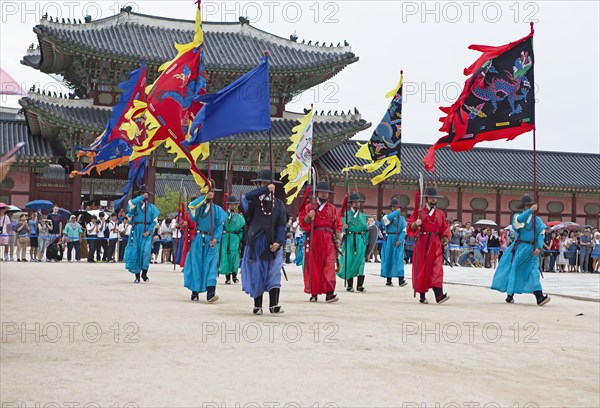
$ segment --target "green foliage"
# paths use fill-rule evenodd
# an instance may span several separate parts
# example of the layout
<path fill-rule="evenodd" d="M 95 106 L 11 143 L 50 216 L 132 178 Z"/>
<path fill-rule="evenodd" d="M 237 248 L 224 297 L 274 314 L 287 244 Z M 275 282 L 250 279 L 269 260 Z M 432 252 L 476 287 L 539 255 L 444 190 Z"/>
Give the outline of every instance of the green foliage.
<path fill-rule="evenodd" d="M 166 186 L 164 195 L 155 197 L 155 204 L 161 213 L 160 217 L 164 219 L 168 214 L 178 211 L 179 202 L 181 194 L 180 192 L 173 190 Z"/>

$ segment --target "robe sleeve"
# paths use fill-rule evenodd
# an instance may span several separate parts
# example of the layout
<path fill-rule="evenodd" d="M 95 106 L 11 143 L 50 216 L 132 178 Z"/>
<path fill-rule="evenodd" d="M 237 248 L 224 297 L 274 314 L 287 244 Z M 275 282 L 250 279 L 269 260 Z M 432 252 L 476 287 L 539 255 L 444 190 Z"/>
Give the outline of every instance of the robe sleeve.
<path fill-rule="evenodd" d="M 298 219 L 299 217 L 299 225 L 301 229 L 305 232 L 310 232 L 311 230 L 311 223 L 306 223 L 305 220 L 306 216 L 310 211 L 312 208 L 312 204 L 307 204 L 303 207 L 305 208 L 300 209 Z"/>
<path fill-rule="evenodd" d="M 399 222 L 397 227 L 399 232 L 398 236 L 398 240 L 401 242 L 404 241 L 406 234 L 407 233 L 403 230 L 408 227 L 406 226 L 408 225 L 406 219 L 402 216 L 400 214 L 399 218 Z"/>
<path fill-rule="evenodd" d="M 244 195 L 247 201 L 254 201 L 258 199 L 261 195 L 268 194 L 269 191 L 267 186 L 264 186 L 253 190 L 249 192 Z"/>
<path fill-rule="evenodd" d="M 409 218 L 408 217 L 407 224 L 407 235 L 409 236 L 416 237 L 418 231 L 418 227 L 416 230 L 411 229 L 411 224 L 415 222 L 418 218 L 418 213 L 421 209 L 415 209 L 415 210 Z"/>
<path fill-rule="evenodd" d="M 544 242 L 546 225 L 543 222 L 539 217 L 535 217 L 536 221 L 536 230 L 537 234 L 536 241 L 536 248 L 543 248 L 543 244 Z"/>
<path fill-rule="evenodd" d="M 522 223 L 526 223 L 527 220 L 531 214 L 531 208 L 518 215 L 517 216 L 516 218 L 517 222 Z"/>
<path fill-rule="evenodd" d="M 273 221 L 276 221 L 275 234 L 275 242 L 279 243 L 282 248 L 284 247 L 286 241 L 285 230 L 287 223 L 287 215 L 286 210 L 284 204 L 280 200 L 276 199 L 275 202 L 279 207 L 278 215 L 279 213 L 278 219 Z"/>

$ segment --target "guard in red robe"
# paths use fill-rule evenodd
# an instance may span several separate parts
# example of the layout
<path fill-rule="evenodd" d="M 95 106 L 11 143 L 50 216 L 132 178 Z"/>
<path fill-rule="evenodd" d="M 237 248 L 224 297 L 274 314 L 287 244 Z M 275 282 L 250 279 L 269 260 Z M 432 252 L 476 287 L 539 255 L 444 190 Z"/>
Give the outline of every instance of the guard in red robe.
<path fill-rule="evenodd" d="M 316 202 L 303 205 L 300 209 L 299 214 L 300 228 L 307 233 L 304 258 L 304 292 L 311 295 L 310 302 L 316 302 L 318 294 L 325 294 L 327 304 L 340 300 L 335 293 L 336 279 L 336 263 L 338 256 L 338 250 L 341 240 L 342 223 L 338 212 L 334 205 L 328 202 L 331 191 L 328 181 L 322 181 L 316 184 L 315 192 L 317 196 Z"/>
<path fill-rule="evenodd" d="M 182 212 L 181 223 L 182 245 L 182 249 L 180 261 L 179 265 L 182 269 L 185 265 L 185 261 L 190 248 L 192 242 L 195 237 L 196 233 L 196 223 L 191 219 L 189 211 L 185 208 Z"/>
<path fill-rule="evenodd" d="M 424 195 L 426 203 L 419 211 L 415 211 L 408 220 L 409 229 L 408 234 L 416 237 L 412 266 L 412 282 L 414 291 L 420 293 L 420 303 L 426 304 L 428 302 L 425 296 L 429 289 L 433 289 L 437 303 L 442 303 L 449 299 L 448 295 L 443 292 L 443 251 L 442 247 L 443 241 L 447 241 L 450 235 L 449 226 L 443 211 L 437 208 L 437 199 L 442 197 L 437 195 L 437 190 L 432 187 L 428 187 Z"/>

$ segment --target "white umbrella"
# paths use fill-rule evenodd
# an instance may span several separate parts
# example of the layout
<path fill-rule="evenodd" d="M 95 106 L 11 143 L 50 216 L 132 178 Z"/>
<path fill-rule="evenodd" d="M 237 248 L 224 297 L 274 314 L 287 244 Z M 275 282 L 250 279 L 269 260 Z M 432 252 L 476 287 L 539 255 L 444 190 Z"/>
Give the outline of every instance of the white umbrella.
<path fill-rule="evenodd" d="M 477 226 L 489 226 L 496 227 L 498 226 L 494 221 L 490 220 L 483 219 L 478 221 L 474 224 Z"/>

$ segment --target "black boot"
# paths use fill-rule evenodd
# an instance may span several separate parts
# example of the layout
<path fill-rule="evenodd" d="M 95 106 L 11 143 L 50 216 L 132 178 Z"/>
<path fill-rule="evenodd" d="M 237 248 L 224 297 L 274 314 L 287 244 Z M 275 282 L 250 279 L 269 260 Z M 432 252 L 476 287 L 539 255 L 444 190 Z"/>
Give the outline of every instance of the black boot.
<path fill-rule="evenodd" d="M 507 296 L 505 300 L 508 303 L 512 303 L 510 304 L 514 303 L 514 300 L 513 295 L 509 294 L 507 294 Z"/>
<path fill-rule="evenodd" d="M 275 314 L 279 314 L 284 313 L 284 311 L 279 304 L 279 300 L 280 288 L 272 288 L 269 292 L 269 298 L 270 308 L 269 306 L 270 313 Z"/>
<path fill-rule="evenodd" d="M 231 276 L 231 274 L 227 274 L 226 277 L 225 285 L 226 284 L 231 284 L 230 278 Z"/>
<path fill-rule="evenodd" d="M 263 295 L 257 296 L 259 297 L 254 298 L 254 303 L 253 314 L 260 315 L 264 314 L 263 313 L 262 308 L 263 299 Z"/>
<path fill-rule="evenodd" d="M 191 295 L 191 301 L 199 301 L 199 296 L 198 292 L 193 291 Z"/>
<path fill-rule="evenodd" d="M 134 283 L 140 283 L 140 275 L 141 274 L 137 273 L 136 272 L 135 277 Z"/>
<path fill-rule="evenodd" d="M 435 287 L 431 288 L 433 289 L 436 299 L 436 302 L 439 304 L 443 303 L 449 299 L 449 297 L 448 295 L 443 293 L 443 291 L 441 287 Z"/>
<path fill-rule="evenodd" d="M 361 292 L 365 292 L 364 283 L 365 279 L 365 275 L 361 275 L 357 277 L 357 291 Z"/>
<path fill-rule="evenodd" d="M 219 298 L 216 294 L 216 287 L 214 286 L 210 286 L 208 287 L 207 288 L 207 301 L 210 303 L 218 302 Z"/>
<path fill-rule="evenodd" d="M 239 281 L 237 277 L 237 273 L 232 273 L 233 283 L 237 284 L 238 282 L 239 284 Z"/>
<path fill-rule="evenodd" d="M 550 301 L 550 297 L 547 295 L 543 295 L 543 292 L 541 291 L 534 291 L 534 294 L 536 298 L 536 301 L 539 306 L 543 306 L 544 305 Z"/>
<path fill-rule="evenodd" d="M 353 285 L 353 278 L 351 278 L 346 281 L 347 283 L 347 285 L 346 290 L 349 292 L 354 292 Z"/>
<path fill-rule="evenodd" d="M 393 286 L 392 279 L 391 277 L 388 277 L 386 281 L 386 286 Z"/>
<path fill-rule="evenodd" d="M 147 274 L 148 271 L 144 269 L 143 268 L 141 275 L 142 280 L 145 282 L 149 281 L 149 277 L 148 279 Z"/>
<path fill-rule="evenodd" d="M 399 277 L 398 280 L 399 286 L 402 287 L 406 286 L 407 284 L 407 283 L 404 278 L 405 277 Z"/>
<path fill-rule="evenodd" d="M 419 302 L 422 304 L 428 304 L 428 302 L 426 298 L 425 293 L 420 293 L 420 298 Z"/>
<path fill-rule="evenodd" d="M 326 302 L 329 303 L 333 303 L 338 301 L 339 299 L 336 294 L 332 291 L 331 291 L 326 294 Z"/>

